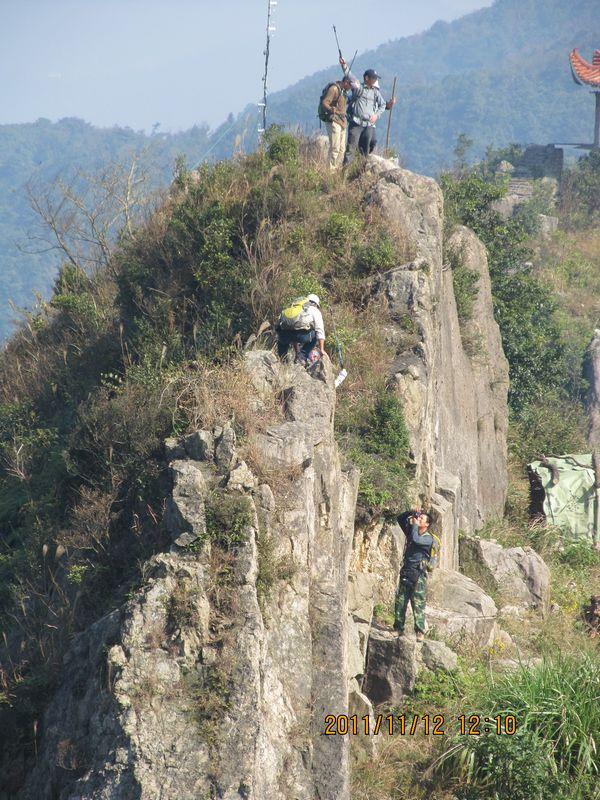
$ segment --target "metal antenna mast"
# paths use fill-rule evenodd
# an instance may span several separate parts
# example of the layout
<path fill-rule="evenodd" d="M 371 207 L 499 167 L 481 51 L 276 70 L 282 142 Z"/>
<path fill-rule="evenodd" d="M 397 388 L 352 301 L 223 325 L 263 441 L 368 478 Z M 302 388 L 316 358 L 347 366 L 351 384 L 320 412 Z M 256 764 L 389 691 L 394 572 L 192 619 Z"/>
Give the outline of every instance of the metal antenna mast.
<path fill-rule="evenodd" d="M 266 46 L 264 51 L 265 61 L 265 65 L 263 79 L 263 100 L 258 104 L 261 109 L 262 115 L 262 128 L 259 124 L 258 132 L 262 134 L 266 131 L 267 125 L 267 109 L 268 87 L 268 70 L 270 51 L 270 44 L 271 34 L 275 32 L 276 28 L 272 23 L 274 8 L 278 5 L 278 0 L 267 0 L 268 4 L 266 39 Z"/>

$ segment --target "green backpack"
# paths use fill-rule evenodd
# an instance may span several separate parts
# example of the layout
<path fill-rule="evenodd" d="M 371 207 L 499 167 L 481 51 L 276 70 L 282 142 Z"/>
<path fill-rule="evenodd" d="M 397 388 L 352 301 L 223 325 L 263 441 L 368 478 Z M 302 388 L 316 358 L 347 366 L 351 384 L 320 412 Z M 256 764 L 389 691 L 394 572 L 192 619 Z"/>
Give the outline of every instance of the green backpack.
<path fill-rule="evenodd" d="M 307 298 L 299 298 L 293 301 L 292 305 L 284 309 L 281 313 L 279 319 L 279 329 L 291 331 L 309 331 L 313 326 L 313 318 L 309 311 L 310 304 Z"/>

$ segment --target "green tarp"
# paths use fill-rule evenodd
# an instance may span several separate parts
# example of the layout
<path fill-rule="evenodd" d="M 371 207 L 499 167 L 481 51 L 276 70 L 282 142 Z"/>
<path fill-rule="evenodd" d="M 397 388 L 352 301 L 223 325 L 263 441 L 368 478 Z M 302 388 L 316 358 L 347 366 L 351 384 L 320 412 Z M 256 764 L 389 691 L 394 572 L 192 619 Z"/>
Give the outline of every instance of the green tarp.
<path fill-rule="evenodd" d="M 532 494 L 532 511 L 543 511 L 548 523 L 563 529 L 566 535 L 575 539 L 586 539 L 591 542 L 595 541 L 594 532 L 594 521 L 595 507 L 597 502 L 594 485 L 594 473 L 591 454 L 576 454 L 559 457 L 549 457 L 545 460 L 556 469 L 555 475 L 560 479 L 553 485 L 552 469 L 538 461 L 533 462 L 529 465 Z"/>

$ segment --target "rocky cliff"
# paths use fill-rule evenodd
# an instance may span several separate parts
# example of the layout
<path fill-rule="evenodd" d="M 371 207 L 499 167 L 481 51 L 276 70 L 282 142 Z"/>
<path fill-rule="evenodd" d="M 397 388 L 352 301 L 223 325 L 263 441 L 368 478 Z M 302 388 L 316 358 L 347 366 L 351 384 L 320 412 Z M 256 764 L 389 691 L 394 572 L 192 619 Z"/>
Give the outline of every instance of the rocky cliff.
<path fill-rule="evenodd" d="M 399 526 L 375 518 L 354 524 L 359 473 L 341 460 L 334 437 L 335 392 L 332 367 L 326 357 L 321 375 L 311 376 L 298 367 L 280 365 L 269 351 L 253 351 L 245 358 L 255 404 L 277 397 L 284 416 L 240 450 L 232 426 L 218 427 L 165 443 L 174 486 L 164 513 L 173 546 L 145 564 L 145 586 L 124 605 L 77 637 L 65 654 L 63 677 L 43 720 L 37 761 L 19 798 L 33 800 L 253 798 L 257 800 L 348 800 L 350 737 L 324 735 L 326 714 L 371 713 L 373 704 L 410 690 L 422 659 L 442 659 L 443 653 L 418 654 L 414 638 L 399 639 L 372 621 L 375 603 L 392 603 L 404 542 Z M 506 487 L 507 368 L 493 316 L 485 250 L 470 231 L 459 228 L 445 243 L 442 195 L 435 183 L 373 156 L 368 166 L 374 178 L 367 200 L 403 230 L 416 257 L 371 281 L 370 292 L 389 307 L 388 338 L 398 346 L 388 385 L 402 401 L 410 433 L 416 493 L 433 508 L 443 542 L 441 567 L 433 583 L 427 619 L 443 633 L 469 632 L 483 645 L 494 639 L 496 607 L 474 581 L 458 572 L 458 530 L 474 531 L 490 516 L 502 514 Z M 476 356 L 464 351 L 453 289 L 452 271 L 444 256 L 452 249 L 479 277 L 472 331 L 479 344 Z M 414 321 L 417 342 L 405 351 L 399 325 L 407 315 Z M 355 753 L 374 744 L 356 741 Z"/>

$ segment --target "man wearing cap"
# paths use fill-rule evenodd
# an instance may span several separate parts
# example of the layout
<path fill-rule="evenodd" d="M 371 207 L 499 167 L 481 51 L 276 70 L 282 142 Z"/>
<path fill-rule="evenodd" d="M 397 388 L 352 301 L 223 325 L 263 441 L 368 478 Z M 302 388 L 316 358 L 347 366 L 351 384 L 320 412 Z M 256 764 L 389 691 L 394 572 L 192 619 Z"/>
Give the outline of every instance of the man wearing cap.
<path fill-rule="evenodd" d="M 391 110 L 396 100 L 385 101 L 380 91 L 378 82 L 380 77 L 375 70 L 369 69 L 365 71 L 362 84 L 353 76 L 343 58 L 340 58 L 340 63 L 344 72 L 344 76 L 350 79 L 352 87 L 352 93 L 349 104 L 349 121 L 347 146 L 343 164 L 348 164 L 358 148 L 365 157 L 374 150 L 376 143 L 376 122 L 385 110 Z"/>
<path fill-rule="evenodd" d="M 294 305 L 282 312 L 277 329 L 278 335 L 278 355 L 280 359 L 284 357 L 292 344 L 296 355 L 296 362 L 307 364 L 312 350 L 317 346 L 322 356 L 325 352 L 325 335 L 323 318 L 320 308 L 320 298 L 315 294 L 309 294 L 305 300 L 295 301 Z M 293 313 L 296 303 L 299 310 L 296 316 L 286 315 L 288 310 Z M 286 328 L 286 319 L 290 326 Z"/>

